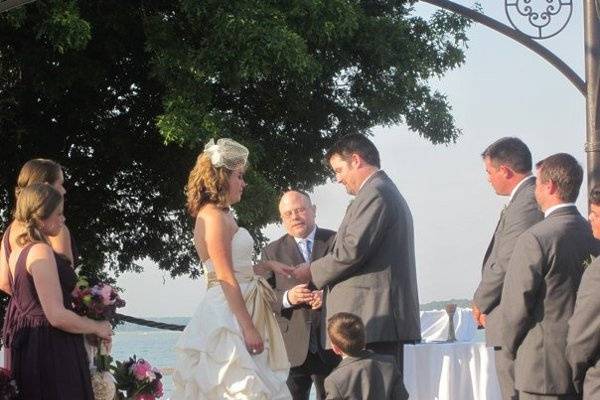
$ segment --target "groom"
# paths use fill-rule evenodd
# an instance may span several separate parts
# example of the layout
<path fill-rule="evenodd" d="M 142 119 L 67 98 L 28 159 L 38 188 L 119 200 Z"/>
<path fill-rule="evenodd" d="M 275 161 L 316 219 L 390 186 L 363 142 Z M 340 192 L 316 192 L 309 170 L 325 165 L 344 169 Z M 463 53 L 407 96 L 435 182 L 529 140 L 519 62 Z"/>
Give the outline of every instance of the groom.
<path fill-rule="evenodd" d="M 318 289 L 324 288 L 324 308 L 322 323 L 338 312 L 350 312 L 359 316 L 365 324 L 366 348 L 375 352 L 392 355 L 396 358 L 399 368 L 403 370 L 403 344 L 420 340 L 420 325 L 414 250 L 413 220 L 408 205 L 390 178 L 381 170 L 378 150 L 372 142 L 363 135 L 353 134 L 342 137 L 326 154 L 326 158 L 336 176 L 337 181 L 345 186 L 348 193 L 355 197 L 348 207 L 338 231 L 333 250 L 324 257 L 296 269 L 296 276 L 305 281 L 311 280 Z M 321 339 L 326 347 L 331 349 L 331 344 L 322 330 Z"/>
<path fill-rule="evenodd" d="M 319 343 L 320 304 L 321 300 L 320 296 L 315 299 L 316 294 L 305 284 L 299 284 L 292 275 L 289 278 L 276 274 L 269 279 L 270 284 L 274 287 L 277 299 L 277 317 L 284 341 L 291 367 L 287 383 L 294 400 L 308 400 L 312 383 L 314 382 L 318 400 L 325 400 L 324 380 L 334 366 L 328 364 L 335 362 L 332 355 L 328 355 Z M 317 227 L 315 223 L 316 209 L 307 193 L 291 190 L 282 195 L 279 205 L 280 217 L 287 234 L 266 246 L 261 257 L 263 261 L 274 260 L 290 265 L 296 265 L 320 258 L 331 250 L 335 232 Z"/>

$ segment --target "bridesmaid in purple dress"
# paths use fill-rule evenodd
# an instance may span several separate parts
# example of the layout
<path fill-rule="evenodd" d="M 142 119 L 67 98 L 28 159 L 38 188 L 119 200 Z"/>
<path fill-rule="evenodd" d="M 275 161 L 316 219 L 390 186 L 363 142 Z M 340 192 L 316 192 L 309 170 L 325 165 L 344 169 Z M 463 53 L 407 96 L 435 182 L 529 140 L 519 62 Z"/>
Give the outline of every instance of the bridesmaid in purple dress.
<path fill-rule="evenodd" d="M 11 286 L 13 306 L 5 318 L 4 336 L 10 349 L 12 360 L 12 371 L 23 400 L 93 400 L 87 356 L 84 347 L 82 334 L 92 334 L 109 341 L 113 331 L 107 321 L 96 321 L 77 315 L 71 310 L 70 297 L 76 283 L 76 276 L 69 260 L 55 252 L 49 244 L 48 237 L 59 235 L 64 223 L 62 194 L 48 184 L 36 183 L 26 187 L 19 194 L 15 211 L 15 221 L 25 227 L 25 231 L 19 235 L 8 259 L 9 275 L 12 279 Z"/>
<path fill-rule="evenodd" d="M 35 183 L 48 183 L 63 195 L 67 192 L 64 187 L 64 177 L 61 165 L 49 159 L 32 159 L 25 163 L 22 167 L 18 176 L 17 183 L 15 190 L 15 199 L 17 199 L 20 192 L 29 185 Z M 8 265 L 8 261 L 12 248 L 16 246 L 17 237 L 25 231 L 25 226 L 17 221 L 13 221 L 6 229 L 0 244 L 0 289 L 8 295 L 12 295 L 11 280 Z M 72 265 L 76 259 L 74 256 L 75 246 L 73 245 L 70 233 L 67 227 L 63 225 L 60 233 L 56 236 L 48 238 L 50 244 L 56 252 L 66 257 Z M 11 370 L 10 356 L 10 352 L 4 340 L 5 351 L 4 354 L 4 367 Z M 10 300 L 7 306 L 7 313 L 10 313 L 10 309 L 14 306 Z"/>

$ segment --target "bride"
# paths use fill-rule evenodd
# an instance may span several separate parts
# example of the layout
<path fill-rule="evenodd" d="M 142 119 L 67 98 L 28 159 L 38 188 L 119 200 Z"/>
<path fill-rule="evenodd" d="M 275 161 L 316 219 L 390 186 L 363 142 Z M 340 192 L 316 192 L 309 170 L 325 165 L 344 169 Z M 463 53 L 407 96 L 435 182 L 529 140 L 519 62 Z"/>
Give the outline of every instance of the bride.
<path fill-rule="evenodd" d="M 267 282 L 253 271 L 253 240 L 248 231 L 239 227 L 230 212 L 230 206 L 240 201 L 245 184 L 244 175 L 248 154 L 246 147 L 230 139 L 219 139 L 216 144 L 211 140 L 200 155 L 190 175 L 186 189 L 188 211 L 196 218 L 194 233 L 194 245 L 203 264 L 205 281 L 199 297 L 200 304 L 176 345 L 177 361 L 173 376 L 174 388 L 173 400 L 228 399 L 292 399 L 286 384 L 289 365 L 282 337 L 269 304 L 273 299 L 273 293 Z M 260 265 L 276 273 L 289 274 L 276 265 Z"/>

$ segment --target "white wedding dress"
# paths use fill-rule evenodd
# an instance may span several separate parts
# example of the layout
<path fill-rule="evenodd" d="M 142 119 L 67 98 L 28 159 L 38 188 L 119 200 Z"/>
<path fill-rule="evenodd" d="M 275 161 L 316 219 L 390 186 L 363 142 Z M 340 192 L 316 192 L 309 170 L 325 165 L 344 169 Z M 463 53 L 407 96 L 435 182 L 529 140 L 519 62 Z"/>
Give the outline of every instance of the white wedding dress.
<path fill-rule="evenodd" d="M 252 355 L 248 352 L 238 323 L 230 308 L 222 290 L 215 277 L 213 267 L 210 260 L 204 263 L 205 269 L 203 289 L 200 291 L 198 308 L 176 344 L 177 362 L 173 376 L 174 388 L 173 400 L 233 399 L 238 400 L 288 400 L 292 398 L 286 384 L 289 370 L 289 364 L 279 329 L 273 315 L 264 298 L 273 294 L 265 281 L 253 274 L 253 239 L 246 229 L 239 228 L 232 240 L 232 258 L 236 276 L 248 308 L 264 342 L 264 351 L 257 355 Z"/>

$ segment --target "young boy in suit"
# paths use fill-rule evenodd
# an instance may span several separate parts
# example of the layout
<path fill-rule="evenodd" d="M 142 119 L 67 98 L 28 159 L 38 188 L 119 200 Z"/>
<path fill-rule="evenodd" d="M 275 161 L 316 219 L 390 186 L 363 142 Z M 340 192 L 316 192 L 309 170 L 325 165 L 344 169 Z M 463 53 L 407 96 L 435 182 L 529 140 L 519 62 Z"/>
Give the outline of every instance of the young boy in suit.
<path fill-rule="evenodd" d="M 326 400 L 399 400 L 408 399 L 408 394 L 403 384 L 401 373 L 392 356 L 374 353 L 365 349 L 365 328 L 361 318 L 351 313 L 341 312 L 333 315 L 328 321 L 327 331 L 331 342 L 333 351 L 342 357 L 342 361 L 325 380 L 325 390 L 327 394 Z"/>

